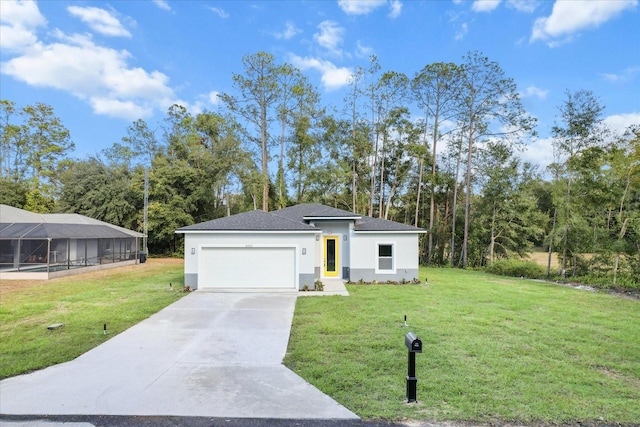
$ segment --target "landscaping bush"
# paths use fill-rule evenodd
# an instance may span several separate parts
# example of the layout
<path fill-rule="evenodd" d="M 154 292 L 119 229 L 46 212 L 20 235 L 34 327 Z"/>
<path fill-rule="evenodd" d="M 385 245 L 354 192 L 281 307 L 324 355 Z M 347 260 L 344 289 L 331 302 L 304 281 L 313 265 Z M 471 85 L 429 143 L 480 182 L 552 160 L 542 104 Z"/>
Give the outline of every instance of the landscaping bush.
<path fill-rule="evenodd" d="M 527 261 L 512 259 L 502 259 L 497 261 L 496 261 L 486 268 L 486 272 L 498 275 L 536 279 L 543 278 L 546 273 L 545 268 L 533 261 Z"/>

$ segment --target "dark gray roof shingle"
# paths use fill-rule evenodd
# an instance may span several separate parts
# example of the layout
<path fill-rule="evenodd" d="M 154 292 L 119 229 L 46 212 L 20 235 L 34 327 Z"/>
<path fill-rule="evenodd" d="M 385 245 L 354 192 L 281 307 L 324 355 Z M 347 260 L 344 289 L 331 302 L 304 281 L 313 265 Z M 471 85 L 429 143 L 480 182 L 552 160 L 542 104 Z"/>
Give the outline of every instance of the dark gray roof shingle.
<path fill-rule="evenodd" d="M 286 231 L 316 231 L 317 229 L 305 223 L 292 220 L 259 210 L 255 210 L 216 219 L 180 228 L 175 232 L 179 233 L 187 231 Z"/>
<path fill-rule="evenodd" d="M 316 222 L 316 227 L 309 225 L 306 220 L 317 218 L 328 219 L 346 219 L 355 220 L 355 231 L 405 232 L 415 232 L 419 233 L 425 231 L 419 228 L 391 221 L 363 216 L 342 210 L 318 204 L 301 204 L 270 212 L 265 212 L 261 210 L 255 210 L 179 228 L 176 232 L 181 233 L 193 231 L 315 231 L 321 230 L 320 223 Z"/>
<path fill-rule="evenodd" d="M 355 231 L 370 231 L 393 232 L 413 232 L 420 233 L 426 231 L 420 228 L 392 221 L 364 216 L 361 219 L 357 220 L 354 227 Z"/>
<path fill-rule="evenodd" d="M 360 218 L 361 216 L 355 213 L 327 206 L 319 204 L 301 204 L 281 209 L 273 212 L 276 215 L 296 221 L 303 222 L 305 218 L 334 218 L 338 219 L 343 218 Z"/>

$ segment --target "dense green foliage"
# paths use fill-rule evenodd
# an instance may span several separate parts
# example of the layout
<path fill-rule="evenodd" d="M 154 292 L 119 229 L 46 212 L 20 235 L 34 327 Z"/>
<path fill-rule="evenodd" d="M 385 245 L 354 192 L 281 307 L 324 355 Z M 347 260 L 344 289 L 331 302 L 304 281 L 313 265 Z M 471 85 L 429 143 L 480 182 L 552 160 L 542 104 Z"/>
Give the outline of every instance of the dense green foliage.
<path fill-rule="evenodd" d="M 545 275 L 545 269 L 537 263 L 533 261 L 526 261 L 515 259 L 503 259 L 495 261 L 485 269 L 489 273 L 499 275 L 524 278 L 535 279 L 543 278 Z"/>
<path fill-rule="evenodd" d="M 636 425 L 640 419 L 640 362 L 637 357 L 640 343 L 640 301 L 536 281 L 500 277 L 472 271 L 430 268 L 421 270 L 422 285 L 348 285 L 350 297 L 298 298 L 285 364 L 308 381 L 362 417 L 418 421 L 439 424 L 443 422 L 500 425 Z M 407 351 L 403 336 L 410 331 L 415 332 L 423 341 L 423 352 L 416 355 L 417 404 L 406 404 Z M 404 314 L 409 326 L 403 327 Z"/>
<path fill-rule="evenodd" d="M 588 277 L 607 286 L 631 286 L 640 282 L 640 126 L 633 126 L 620 136 L 605 127 L 601 102 L 589 91 L 568 92 L 552 131 L 556 161 L 544 172 L 520 160 L 517 151 L 535 135 L 535 120 L 523 109 L 515 82 L 507 77 L 498 64 L 472 51 L 458 63 L 431 63 L 411 76 L 380 68 L 376 56 L 354 73 L 341 109 L 321 105 L 320 95 L 299 70 L 264 52 L 243 57 L 244 73 L 232 75 L 235 93 L 222 93 L 220 111 L 193 114 L 179 104 L 169 107 L 163 122 L 151 125 L 140 119 L 130 124 L 121 140 L 92 158 L 72 159 L 72 137 L 49 105 L 19 106 L 6 100 L 0 102 L 0 203 L 41 212 L 76 212 L 143 232 L 145 174 L 148 178 L 148 245 L 151 253 L 180 254 L 182 241 L 174 232 L 179 227 L 256 208 L 268 210 L 305 202 L 317 202 L 366 215 L 416 225 L 429 231 L 420 242 L 420 262 L 425 265 L 486 267 L 501 259 L 525 257 L 534 245 L 560 253 L 560 269 L 545 274 L 570 278 Z"/>

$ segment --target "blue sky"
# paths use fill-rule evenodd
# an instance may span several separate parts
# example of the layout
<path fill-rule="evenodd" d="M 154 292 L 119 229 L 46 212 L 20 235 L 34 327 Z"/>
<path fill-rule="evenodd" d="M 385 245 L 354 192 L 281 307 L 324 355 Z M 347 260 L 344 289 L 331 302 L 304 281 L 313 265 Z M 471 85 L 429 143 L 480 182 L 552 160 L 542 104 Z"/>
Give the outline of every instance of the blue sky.
<path fill-rule="evenodd" d="M 369 55 L 376 54 L 383 71 L 398 71 L 411 77 L 429 62 L 461 62 L 464 54 L 476 49 L 497 63 L 517 83 L 525 108 L 539 120 L 539 138 L 531 143 L 522 158 L 544 166 L 552 161 L 549 132 L 567 91 L 592 90 L 606 107 L 606 123 L 617 131 L 640 121 L 640 11 L 638 0 L 539 1 L 535 0 L 429 1 L 402 0 L 336 1 L 182 1 L 160 0 L 136 1 L 0 1 L 0 98 L 13 101 L 20 107 L 41 101 L 52 106 L 70 132 L 76 147 L 73 157 L 84 158 L 119 141 L 132 121 L 142 118 L 158 130 L 168 107 L 175 102 L 185 105 L 192 113 L 219 109 L 216 93 L 232 92 L 232 73 L 243 73 L 241 56 L 262 51 L 272 52 L 278 62 L 289 62 L 302 70 L 322 95 L 323 104 L 340 108 L 347 91 L 347 78 L 358 66 L 367 67 Z"/>

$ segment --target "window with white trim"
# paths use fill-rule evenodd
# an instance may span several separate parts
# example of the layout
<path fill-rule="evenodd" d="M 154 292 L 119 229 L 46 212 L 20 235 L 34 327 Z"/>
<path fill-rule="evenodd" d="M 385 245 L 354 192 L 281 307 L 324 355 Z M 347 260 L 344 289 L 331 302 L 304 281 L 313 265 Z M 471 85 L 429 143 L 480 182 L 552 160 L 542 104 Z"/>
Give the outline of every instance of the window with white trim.
<path fill-rule="evenodd" d="M 377 271 L 394 271 L 394 258 L 393 260 L 394 249 L 393 244 L 383 243 L 378 244 L 377 259 Z"/>

